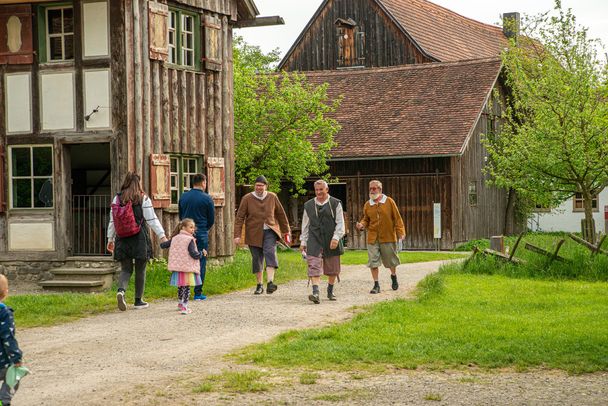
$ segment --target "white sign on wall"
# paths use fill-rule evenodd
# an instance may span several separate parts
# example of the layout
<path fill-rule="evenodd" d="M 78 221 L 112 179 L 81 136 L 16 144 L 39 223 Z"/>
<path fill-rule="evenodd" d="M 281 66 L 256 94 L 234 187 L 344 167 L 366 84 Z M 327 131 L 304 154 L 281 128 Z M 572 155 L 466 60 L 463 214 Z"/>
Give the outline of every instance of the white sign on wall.
<path fill-rule="evenodd" d="M 441 203 L 434 203 L 433 206 L 433 218 L 434 238 L 439 239 L 441 238 Z"/>

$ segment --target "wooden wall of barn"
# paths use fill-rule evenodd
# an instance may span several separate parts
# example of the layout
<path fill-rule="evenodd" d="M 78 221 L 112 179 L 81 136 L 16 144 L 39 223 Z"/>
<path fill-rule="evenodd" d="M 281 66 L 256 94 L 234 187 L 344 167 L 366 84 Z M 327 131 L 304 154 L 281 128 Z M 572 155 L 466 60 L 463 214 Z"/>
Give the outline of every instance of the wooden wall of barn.
<path fill-rule="evenodd" d="M 120 101 L 121 108 L 127 112 L 125 120 L 120 118 L 119 112 L 115 111 L 115 123 L 119 123 L 113 150 L 120 171 L 113 173 L 113 188 L 118 189 L 126 171 L 134 170 L 141 174 L 145 189 L 150 191 L 150 154 L 189 154 L 202 155 L 205 163 L 209 157 L 225 158 L 226 189 L 224 207 L 216 207 L 215 225 L 210 232 L 210 256 L 229 256 L 234 254 L 232 239 L 234 204 L 234 192 L 230 186 L 234 184 L 234 142 L 233 138 L 232 31 L 229 15 L 207 10 L 205 14 L 221 19 L 222 69 L 218 71 L 203 70 L 199 72 L 168 67 L 163 62 L 149 59 L 148 36 L 148 0 L 113 0 L 112 21 L 123 21 L 126 46 L 123 58 L 113 60 L 113 76 L 123 81 L 125 91 L 115 95 Z M 178 3 L 213 6 L 220 12 L 236 11 L 235 0 L 210 1 L 194 0 L 183 0 Z M 172 231 L 178 219 L 177 210 L 158 209 L 157 214 L 168 234 Z M 113 25 L 113 31 L 121 30 L 120 24 Z"/>
<path fill-rule="evenodd" d="M 355 223 L 361 219 L 364 205 L 368 198 L 368 183 L 375 178 L 383 183 L 383 192 L 395 200 L 406 225 L 406 237 L 404 247 L 408 249 L 437 249 L 437 242 L 433 237 L 433 203 L 441 203 L 442 238 L 439 245 L 443 249 L 452 248 L 452 219 L 451 215 L 452 205 L 452 181 L 449 172 L 449 158 L 412 158 L 410 159 L 389 159 L 346 161 L 333 161 L 330 165 L 331 174 L 347 184 L 347 220 L 350 233 L 348 237 L 348 247 L 358 249 L 366 248 L 366 233 L 356 231 Z"/>
<path fill-rule="evenodd" d="M 455 243 L 503 234 L 507 213 L 507 192 L 503 189 L 497 188 L 488 184 L 488 176 L 483 173 L 483 168 L 488 152 L 480 141 L 493 121 L 496 126 L 500 115 L 500 104 L 492 98 L 484 108 L 481 114 L 462 155 L 458 157 L 454 157 L 451 164 L 454 182 L 452 186 L 453 204 L 453 236 Z M 477 203 L 472 205 L 469 201 L 469 188 L 472 182 L 475 182 L 477 191 Z M 514 216 L 510 212 L 507 216 Z"/>
<path fill-rule="evenodd" d="M 377 67 L 429 62 L 428 58 L 424 56 L 378 6 L 375 2 L 368 0 L 330 0 L 326 6 L 313 19 L 312 24 L 303 35 L 300 41 L 282 63 L 280 68 L 291 71 L 333 70 L 338 68 L 339 50 L 336 25 L 336 20 L 340 18 L 345 20 L 352 19 L 358 24 L 358 28 L 365 33 L 365 67 Z"/>

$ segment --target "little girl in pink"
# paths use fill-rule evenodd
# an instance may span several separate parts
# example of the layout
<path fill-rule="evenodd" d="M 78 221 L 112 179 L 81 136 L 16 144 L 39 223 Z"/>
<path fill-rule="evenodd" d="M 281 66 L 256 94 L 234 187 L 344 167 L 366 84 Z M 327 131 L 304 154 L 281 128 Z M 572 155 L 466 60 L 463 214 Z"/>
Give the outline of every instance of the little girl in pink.
<path fill-rule="evenodd" d="M 178 310 L 183 314 L 189 314 L 192 312 L 188 305 L 190 293 L 190 286 L 202 285 L 200 274 L 200 260 L 201 255 L 207 256 L 207 251 L 200 252 L 197 250 L 196 241 L 193 235 L 195 231 L 195 224 L 192 219 L 186 218 L 181 221 L 176 229 L 172 238 L 168 241 L 161 243 L 161 248 L 169 248 L 168 270 L 172 272 L 170 284 L 178 287 Z"/>

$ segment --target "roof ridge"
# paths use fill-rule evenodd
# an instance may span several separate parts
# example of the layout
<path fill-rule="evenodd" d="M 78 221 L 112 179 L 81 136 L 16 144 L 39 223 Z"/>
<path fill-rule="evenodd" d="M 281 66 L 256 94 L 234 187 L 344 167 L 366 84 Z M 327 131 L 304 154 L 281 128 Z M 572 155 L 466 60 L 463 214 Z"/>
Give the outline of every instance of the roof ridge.
<path fill-rule="evenodd" d="M 482 26 L 479 28 L 486 28 L 497 29 L 503 31 L 501 27 L 493 24 L 489 24 L 463 15 L 439 4 L 434 3 L 428 0 L 388 0 L 389 2 L 394 1 L 400 3 L 407 1 L 416 1 L 424 3 L 428 6 L 429 5 L 432 7 L 442 9 L 442 10 L 466 20 L 471 23 L 472 26 Z M 386 0 L 376 0 L 384 3 Z"/>
<path fill-rule="evenodd" d="M 350 69 L 327 70 L 307 71 L 301 71 L 296 73 L 308 76 L 326 76 L 328 75 L 337 76 L 345 74 L 362 74 L 380 72 L 388 72 L 410 70 L 439 68 L 449 66 L 463 66 L 502 61 L 500 57 L 490 57 L 486 58 L 482 58 L 456 61 L 441 62 L 437 62 L 417 64 L 399 65 L 395 66 L 366 68 Z"/>

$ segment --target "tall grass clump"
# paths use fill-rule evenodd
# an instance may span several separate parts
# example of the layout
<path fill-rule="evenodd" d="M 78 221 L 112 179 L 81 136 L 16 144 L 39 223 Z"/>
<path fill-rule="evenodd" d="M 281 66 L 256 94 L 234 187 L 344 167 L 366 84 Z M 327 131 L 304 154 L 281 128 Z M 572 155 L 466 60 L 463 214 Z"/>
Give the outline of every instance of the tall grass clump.
<path fill-rule="evenodd" d="M 599 254 L 592 256 L 590 251 L 572 240 L 564 234 L 553 233 L 549 234 L 532 233 L 523 237 L 514 256 L 525 261 L 518 264 L 505 261 L 492 256 L 476 255 L 474 259 L 464 264 L 446 267 L 449 272 L 463 272 L 471 274 L 490 275 L 503 275 L 507 277 L 558 280 L 578 280 L 594 282 L 599 281 L 608 281 L 608 256 Z M 547 251 L 553 253 L 557 244 L 560 239 L 566 239 L 558 254 L 566 261 L 551 261 L 548 257 L 529 251 L 524 248 L 526 241 Z M 508 237 L 505 242 L 506 247 L 510 249 L 514 246 L 515 238 Z M 480 251 L 485 245 L 484 241 L 478 240 Z"/>

